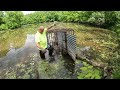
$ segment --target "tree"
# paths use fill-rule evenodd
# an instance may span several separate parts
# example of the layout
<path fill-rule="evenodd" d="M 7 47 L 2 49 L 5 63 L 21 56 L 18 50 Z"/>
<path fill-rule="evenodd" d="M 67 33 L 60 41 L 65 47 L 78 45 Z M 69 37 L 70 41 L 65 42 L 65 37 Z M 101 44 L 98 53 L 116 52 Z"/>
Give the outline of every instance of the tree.
<path fill-rule="evenodd" d="M 117 13 L 114 11 L 105 11 L 105 27 L 109 28 L 110 27 L 116 25 L 118 22 L 119 21 L 117 17 Z"/>
<path fill-rule="evenodd" d="M 5 22 L 8 28 L 13 29 L 21 26 L 22 25 L 22 21 L 23 13 L 20 11 L 6 11 L 5 14 L 6 12 L 5 18 Z"/>
<path fill-rule="evenodd" d="M 4 15 L 4 12 L 2 11 L 0 11 L 0 25 L 4 23 L 3 19 Z"/>
<path fill-rule="evenodd" d="M 95 25 L 102 26 L 105 24 L 105 15 L 103 11 L 96 11 L 94 12 L 93 12 L 88 20 L 88 22 Z"/>

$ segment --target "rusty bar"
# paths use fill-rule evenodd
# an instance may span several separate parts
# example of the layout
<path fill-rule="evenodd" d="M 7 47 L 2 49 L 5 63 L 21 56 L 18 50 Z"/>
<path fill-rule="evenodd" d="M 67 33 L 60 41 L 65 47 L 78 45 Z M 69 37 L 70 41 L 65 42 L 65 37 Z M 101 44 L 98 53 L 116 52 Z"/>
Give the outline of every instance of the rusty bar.
<path fill-rule="evenodd" d="M 51 45 L 50 41 L 51 39 L 50 36 L 50 32 L 49 35 L 49 42 Z"/>
<path fill-rule="evenodd" d="M 48 39 L 47 37 L 48 43 L 49 45 L 49 33 L 47 33 Z"/>
<path fill-rule="evenodd" d="M 51 37 L 51 32 L 50 35 L 50 43 L 52 46 Z"/>
<path fill-rule="evenodd" d="M 50 39 L 49 41 L 50 37 L 50 33 L 48 33 L 48 41 L 50 45 Z"/>
<path fill-rule="evenodd" d="M 70 31 L 71 36 L 72 35 L 72 31 Z"/>
<path fill-rule="evenodd" d="M 54 34 L 53 36 L 54 33 L 52 31 L 51 35 L 52 33 L 52 45 L 54 45 Z"/>
<path fill-rule="evenodd" d="M 72 36 L 72 32 L 71 30 L 71 34 Z"/>
<path fill-rule="evenodd" d="M 70 34 L 70 31 L 68 31 L 68 34 Z"/>
<path fill-rule="evenodd" d="M 55 46 L 55 33 L 53 33 L 53 42 Z"/>
<path fill-rule="evenodd" d="M 53 45 L 52 42 L 52 31 L 50 34 L 51 41 L 51 45 Z"/>
<path fill-rule="evenodd" d="M 65 37 L 65 46 L 67 52 L 67 35 L 68 34 L 64 33 Z"/>
<path fill-rule="evenodd" d="M 58 36 L 57 38 L 58 34 L 56 31 L 56 40 L 58 45 Z"/>

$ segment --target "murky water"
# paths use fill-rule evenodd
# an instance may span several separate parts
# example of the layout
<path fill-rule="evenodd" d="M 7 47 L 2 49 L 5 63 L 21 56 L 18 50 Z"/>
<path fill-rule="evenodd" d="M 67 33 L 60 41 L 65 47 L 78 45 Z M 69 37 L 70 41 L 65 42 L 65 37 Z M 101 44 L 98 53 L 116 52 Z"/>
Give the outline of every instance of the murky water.
<path fill-rule="evenodd" d="M 34 59 L 38 60 L 40 59 L 38 50 L 37 50 L 34 39 L 34 35 L 36 32 L 39 26 L 42 25 L 46 27 L 47 26 L 51 25 L 51 23 L 42 23 L 44 24 L 34 25 L 30 25 L 21 27 L 23 28 L 19 28 L 17 29 L 4 31 L 0 32 L 0 75 L 1 73 L 0 78 L 4 78 L 1 76 L 5 69 L 6 70 L 7 70 L 11 68 L 16 68 L 16 65 L 28 62 L 32 62 L 30 61 Z M 82 28 L 84 28 L 85 29 L 85 26 L 77 25 L 79 24 L 65 23 L 57 23 L 59 24 L 55 27 L 53 28 L 60 28 L 62 27 L 67 28 L 72 28 L 77 31 L 75 32 L 77 36 L 77 44 L 80 44 L 82 46 L 92 46 L 90 47 L 97 45 L 95 46 L 99 46 L 99 44 L 95 43 L 92 42 L 94 41 L 88 40 L 85 37 L 91 37 L 91 39 L 95 38 L 97 35 L 93 33 L 85 34 L 84 29 L 82 32 Z M 65 66 L 61 67 L 65 69 L 60 69 L 57 73 L 62 72 L 59 74 L 63 75 L 63 73 L 67 73 L 66 75 L 70 75 L 68 77 L 56 75 L 55 78 L 70 78 L 70 77 L 74 71 L 75 66 L 73 61 L 68 57 L 64 62 L 64 64 L 60 64 Z M 78 34 L 79 30 L 81 30 L 81 31 L 80 35 Z M 46 77 L 42 77 L 43 75 L 41 74 L 41 78 L 48 78 Z M 84 40 L 86 39 L 86 42 L 83 42 L 83 38 Z M 103 37 L 103 35 L 104 34 L 99 33 L 99 35 L 101 34 Z M 97 28 L 91 28 L 93 30 Z M 55 65 L 55 66 L 59 63 L 53 65 Z M 68 74 L 68 72 L 71 72 L 69 73 L 71 74 Z M 84 38 L 83 36 L 84 35 Z M 37 57 L 34 57 L 35 56 Z"/>
<path fill-rule="evenodd" d="M 25 27 L 24 27 L 20 29 L 10 30 L 11 31 L 7 30 L 9 31 L 0 32 L 0 73 L 1 73 L 5 70 L 9 70 L 11 68 L 16 68 L 16 65 L 21 64 L 27 62 L 28 62 L 32 59 L 35 58 L 32 56 L 36 55 L 38 57 L 35 57 L 38 61 L 40 59 L 38 50 L 35 44 L 34 36 L 35 32 L 36 34 L 37 28 L 40 26 L 38 25 L 34 26 L 28 26 L 28 30 L 26 25 Z M 47 24 L 44 25 L 47 26 Z M 49 23 L 48 24 L 49 26 Z"/>

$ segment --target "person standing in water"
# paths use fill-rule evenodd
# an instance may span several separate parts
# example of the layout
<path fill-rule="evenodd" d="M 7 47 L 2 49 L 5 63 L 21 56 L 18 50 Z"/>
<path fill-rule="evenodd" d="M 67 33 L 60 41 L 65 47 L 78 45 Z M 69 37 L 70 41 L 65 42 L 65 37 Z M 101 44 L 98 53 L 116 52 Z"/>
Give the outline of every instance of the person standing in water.
<path fill-rule="evenodd" d="M 35 35 L 35 39 L 36 45 L 38 48 L 40 55 L 41 59 L 46 59 L 45 54 L 50 52 L 53 53 L 53 48 L 51 47 L 48 48 L 47 41 L 47 35 L 46 35 L 48 30 L 52 28 L 52 27 L 56 25 L 55 22 L 53 25 L 47 28 L 45 28 L 42 26 L 40 26 L 36 34 Z M 49 53 L 49 55 L 50 55 L 50 54 Z"/>

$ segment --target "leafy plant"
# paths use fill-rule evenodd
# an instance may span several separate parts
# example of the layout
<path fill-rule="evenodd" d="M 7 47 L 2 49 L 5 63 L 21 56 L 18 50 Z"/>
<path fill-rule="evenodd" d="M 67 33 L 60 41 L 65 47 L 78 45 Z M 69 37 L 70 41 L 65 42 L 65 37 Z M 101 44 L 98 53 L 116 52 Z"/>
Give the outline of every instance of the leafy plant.
<path fill-rule="evenodd" d="M 7 30 L 8 29 L 7 25 L 3 24 L 0 25 L 0 30 Z"/>
<path fill-rule="evenodd" d="M 95 24 L 101 26 L 105 24 L 105 16 L 104 12 L 100 12 L 96 11 L 98 12 L 93 12 L 88 20 L 88 22 L 89 22 L 95 25 Z"/>
<path fill-rule="evenodd" d="M 96 69 L 92 66 L 88 64 L 85 62 L 83 62 L 84 66 L 80 68 L 81 72 L 78 72 L 77 76 L 78 74 L 77 78 L 78 76 L 78 79 L 101 79 L 101 71 L 97 69 Z"/>
<path fill-rule="evenodd" d="M 6 13 L 4 17 L 5 24 L 6 24 L 9 29 L 13 29 L 21 26 L 22 16 L 23 18 L 23 13 L 19 11 L 8 11 L 4 12 Z"/>

